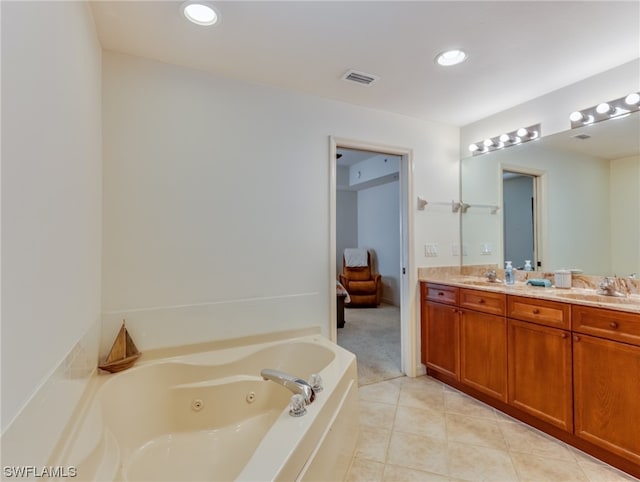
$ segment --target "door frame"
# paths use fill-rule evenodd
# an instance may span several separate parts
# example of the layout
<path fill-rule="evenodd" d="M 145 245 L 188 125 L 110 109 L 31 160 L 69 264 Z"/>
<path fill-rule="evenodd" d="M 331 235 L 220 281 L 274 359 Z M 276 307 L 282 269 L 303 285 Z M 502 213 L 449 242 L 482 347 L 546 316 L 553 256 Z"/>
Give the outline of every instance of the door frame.
<path fill-rule="evenodd" d="M 415 310 L 417 296 L 416 289 L 410 288 L 417 286 L 417 271 L 415 267 L 413 243 L 413 212 L 409 207 L 413 198 L 413 149 L 379 144 L 334 136 L 329 136 L 329 272 L 330 340 L 337 342 L 337 306 L 335 281 L 337 277 L 336 266 L 336 179 L 337 169 L 336 154 L 338 148 L 344 148 L 369 151 L 384 154 L 400 156 L 399 182 L 400 224 L 399 229 L 401 254 L 400 303 L 401 348 L 401 371 L 412 378 L 418 375 L 419 342 Z"/>

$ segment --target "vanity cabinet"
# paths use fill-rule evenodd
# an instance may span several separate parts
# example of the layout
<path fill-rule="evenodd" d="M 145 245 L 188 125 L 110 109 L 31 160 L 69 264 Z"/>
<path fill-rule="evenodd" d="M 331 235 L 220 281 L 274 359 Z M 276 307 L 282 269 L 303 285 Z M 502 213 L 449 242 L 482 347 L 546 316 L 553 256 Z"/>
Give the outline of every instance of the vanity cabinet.
<path fill-rule="evenodd" d="M 422 361 L 430 369 L 459 381 L 459 341 L 460 319 L 458 306 L 458 288 L 442 285 L 421 283 L 422 308 L 421 319 L 422 345 Z"/>
<path fill-rule="evenodd" d="M 505 317 L 506 305 L 506 295 L 502 294 L 470 289 L 460 289 L 460 381 L 473 388 L 490 396 L 506 402 L 507 398 L 507 330 Z"/>
<path fill-rule="evenodd" d="M 569 304 L 516 296 L 508 296 L 508 338 L 509 354 L 508 358 L 509 388 L 508 400 L 509 404 L 570 433 L 573 428 L 572 353 L 570 330 L 571 326 L 571 313 Z"/>
<path fill-rule="evenodd" d="M 640 465 L 640 315 L 629 313 L 574 305 L 573 363 L 574 371 L 574 401 L 575 435 Z"/>
<path fill-rule="evenodd" d="M 509 404 L 570 433 L 573 429 L 572 374 L 571 364 L 572 360 L 571 336 L 567 331 L 509 318 L 508 323 L 508 355 L 509 391 L 508 400 Z"/>

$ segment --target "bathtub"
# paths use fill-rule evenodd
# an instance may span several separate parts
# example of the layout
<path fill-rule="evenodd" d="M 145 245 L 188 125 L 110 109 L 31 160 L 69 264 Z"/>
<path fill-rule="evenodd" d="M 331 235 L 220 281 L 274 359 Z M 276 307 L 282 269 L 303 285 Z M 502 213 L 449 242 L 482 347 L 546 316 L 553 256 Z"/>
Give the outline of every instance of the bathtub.
<path fill-rule="evenodd" d="M 143 361 L 127 371 L 112 375 L 100 375 L 60 451 L 61 455 L 56 463 L 77 468 L 77 480 L 182 481 L 344 480 L 355 447 L 358 431 L 358 394 L 355 356 L 319 335 L 313 335 L 278 341 Z M 261 379 L 260 372 L 263 368 L 273 368 L 307 380 L 313 372 L 322 376 L 324 388 L 307 408 L 307 414 L 300 417 L 290 417 L 288 406 L 292 393 L 281 385 Z"/>

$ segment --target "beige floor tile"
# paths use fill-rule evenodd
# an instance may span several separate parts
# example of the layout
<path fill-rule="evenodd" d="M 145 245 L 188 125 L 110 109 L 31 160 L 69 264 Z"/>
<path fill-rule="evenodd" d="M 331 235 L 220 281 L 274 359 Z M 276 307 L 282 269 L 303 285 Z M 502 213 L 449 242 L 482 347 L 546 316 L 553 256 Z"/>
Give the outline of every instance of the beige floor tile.
<path fill-rule="evenodd" d="M 449 442 L 448 446 L 449 476 L 465 480 L 472 481 L 517 482 L 518 478 L 509 454 L 505 451 L 474 445 L 470 445 L 457 442 Z M 543 482 L 542 479 L 536 482 Z"/>
<path fill-rule="evenodd" d="M 507 445 L 504 438 L 497 421 L 490 419 L 463 416 L 456 414 L 446 413 L 447 440 L 502 450 L 507 450 Z"/>
<path fill-rule="evenodd" d="M 495 482 L 561 482 L 640 482 L 631 476 L 609 466 L 586 454 L 487 406 L 429 377 L 408 378 L 402 377 L 360 388 L 361 436 L 348 478 L 349 481 L 444 481 L 457 482 L 491 480 Z M 447 441 L 442 437 L 440 419 L 444 415 Z"/>
<path fill-rule="evenodd" d="M 361 428 L 360 431 L 358 443 L 355 454 L 357 458 L 370 460 L 383 463 L 386 461 L 387 451 L 389 444 L 391 434 L 391 430 L 386 430 L 366 428 Z"/>
<path fill-rule="evenodd" d="M 384 468 L 384 464 L 363 459 L 355 458 L 353 462 L 346 480 L 348 482 L 378 482 L 382 481 Z"/>
<path fill-rule="evenodd" d="M 361 427 L 368 427 L 376 429 L 391 429 L 393 424 L 396 409 L 396 405 L 364 400 L 360 400 L 360 423 Z"/>
<path fill-rule="evenodd" d="M 421 408 L 426 406 L 438 410 L 444 410 L 444 391 L 441 386 L 434 383 L 405 383 L 402 387 L 398 401 L 398 405 Z"/>
<path fill-rule="evenodd" d="M 388 454 L 387 463 L 390 464 L 447 476 L 447 455 L 446 444 L 440 439 L 400 432 L 392 432 Z"/>
<path fill-rule="evenodd" d="M 415 388 L 428 390 L 431 389 L 443 391 L 445 386 L 443 383 L 429 376 L 424 375 L 417 377 L 405 377 L 402 379 L 402 387 L 410 389 Z"/>
<path fill-rule="evenodd" d="M 445 405 L 445 411 L 449 413 L 454 413 L 462 415 L 483 418 L 488 418 L 493 420 L 497 420 L 494 409 L 459 392 L 455 391 L 445 392 L 444 397 Z"/>
<path fill-rule="evenodd" d="M 521 482 L 561 481 L 564 482 L 588 482 L 587 477 L 576 461 L 572 461 L 555 459 L 535 456 L 528 453 L 514 452 L 510 452 L 512 461 L 515 467 Z"/>
<path fill-rule="evenodd" d="M 450 482 L 449 478 L 441 475 L 403 467 L 388 464 L 385 468 L 383 478 L 383 482 Z"/>
<path fill-rule="evenodd" d="M 597 462 L 585 461 L 580 462 L 579 460 L 578 464 L 585 474 L 590 482 L 638 482 L 639 479 L 618 470 L 608 465 Z"/>
<path fill-rule="evenodd" d="M 564 443 L 556 440 L 542 433 L 531 427 L 519 422 L 499 421 L 498 425 L 501 430 L 509 450 L 531 453 L 533 455 L 573 461 L 575 457 Z"/>
<path fill-rule="evenodd" d="M 399 406 L 397 409 L 395 421 L 393 427 L 394 431 L 413 433 L 426 436 L 442 439 L 446 439 L 446 425 L 444 412 L 432 409 L 427 406 L 423 408 L 419 408 Z"/>
<path fill-rule="evenodd" d="M 400 391 L 400 387 L 401 385 L 392 381 L 386 381 L 384 382 L 378 383 L 361 387 L 359 389 L 360 400 L 364 400 L 380 402 L 393 404 L 397 403 Z"/>

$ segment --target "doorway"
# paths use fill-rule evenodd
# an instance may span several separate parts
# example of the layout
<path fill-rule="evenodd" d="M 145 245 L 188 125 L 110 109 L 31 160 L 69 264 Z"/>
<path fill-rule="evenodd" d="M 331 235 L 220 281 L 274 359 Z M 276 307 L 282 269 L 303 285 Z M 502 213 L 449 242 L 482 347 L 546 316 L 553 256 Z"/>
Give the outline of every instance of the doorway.
<path fill-rule="evenodd" d="M 538 199 L 539 183 L 538 175 L 527 172 L 502 169 L 503 228 L 503 262 L 511 261 L 515 269 L 524 269 L 528 260 L 534 270 L 541 268 L 542 263 L 539 253 L 539 240 L 540 231 Z"/>
<path fill-rule="evenodd" d="M 416 345 L 417 335 L 415 326 L 411 323 L 410 294 L 409 284 L 413 270 L 413 261 L 410 255 L 410 218 L 412 214 L 408 208 L 409 203 L 411 150 L 330 137 L 330 235 L 331 319 L 330 332 L 332 341 L 338 341 L 335 283 L 338 275 L 342 270 L 342 254 L 345 247 L 345 238 L 350 239 L 346 244 L 357 244 L 361 247 L 373 250 L 379 268 L 382 260 L 383 290 L 383 307 L 393 306 L 389 301 L 397 300 L 400 332 L 399 342 L 400 362 L 398 374 L 416 375 Z M 382 199 L 375 200 L 377 193 L 388 196 L 395 191 L 395 221 L 387 221 L 386 230 L 392 232 L 395 236 L 385 236 L 388 240 L 395 237 L 395 255 L 384 246 L 378 247 L 383 251 L 379 254 L 375 245 L 375 232 L 380 226 L 375 227 L 365 234 L 368 239 L 357 239 L 357 235 L 337 236 L 338 222 L 344 227 L 343 212 L 337 213 L 338 197 L 343 198 L 345 181 L 339 179 L 344 173 L 339 174 L 339 169 L 344 170 L 346 166 L 339 166 L 338 155 L 347 153 L 352 154 L 357 153 L 362 159 L 375 157 L 380 165 L 388 167 L 396 161 L 397 171 L 387 169 L 373 177 L 368 169 L 358 169 L 361 179 L 348 189 L 357 189 L 359 185 L 364 186 L 361 198 L 365 200 L 385 203 Z M 375 216 L 375 206 L 365 216 Z M 384 271 L 391 274 L 384 281 L 385 275 Z M 349 314 L 344 321 L 349 324 Z M 361 309 L 356 309 L 359 317 Z M 389 219 L 387 211 L 384 218 Z M 390 206 L 383 206 L 388 211 Z M 386 287 L 387 297 L 384 293 Z"/>

